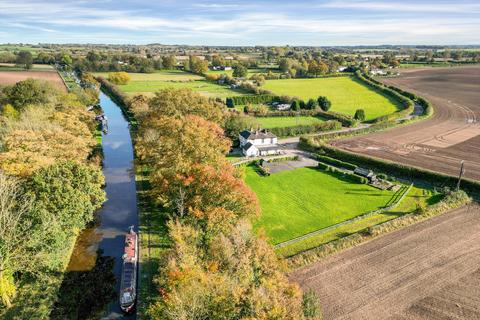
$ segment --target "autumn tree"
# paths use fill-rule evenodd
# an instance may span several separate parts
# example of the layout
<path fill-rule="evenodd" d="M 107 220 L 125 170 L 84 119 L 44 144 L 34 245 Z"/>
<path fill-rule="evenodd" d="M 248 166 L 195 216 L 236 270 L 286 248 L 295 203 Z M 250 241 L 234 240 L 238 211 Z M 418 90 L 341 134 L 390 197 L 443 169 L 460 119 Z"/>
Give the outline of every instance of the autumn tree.
<path fill-rule="evenodd" d="M 174 117 L 176 118 L 188 115 L 196 115 L 220 124 L 223 122 L 224 114 L 224 105 L 205 97 L 188 89 L 173 89 L 169 88 L 158 91 L 152 99 L 150 99 L 148 111 L 145 115 L 146 118 L 159 117 Z"/>
<path fill-rule="evenodd" d="M 177 64 L 177 61 L 175 55 L 167 55 L 169 56 L 164 56 L 162 59 L 162 64 L 165 69 L 171 70 L 175 68 Z"/>
<path fill-rule="evenodd" d="M 13 276 L 15 272 L 22 270 L 24 263 L 29 261 L 30 255 L 25 244 L 30 241 L 28 233 L 31 227 L 31 222 L 27 217 L 30 211 L 32 201 L 31 197 L 26 196 L 19 180 L 9 177 L 0 171 L 0 306 L 11 307 L 13 298 L 16 291 L 16 285 Z"/>
<path fill-rule="evenodd" d="M 108 74 L 108 80 L 113 83 L 117 85 L 126 85 L 131 79 L 130 75 L 126 72 L 114 72 Z"/>

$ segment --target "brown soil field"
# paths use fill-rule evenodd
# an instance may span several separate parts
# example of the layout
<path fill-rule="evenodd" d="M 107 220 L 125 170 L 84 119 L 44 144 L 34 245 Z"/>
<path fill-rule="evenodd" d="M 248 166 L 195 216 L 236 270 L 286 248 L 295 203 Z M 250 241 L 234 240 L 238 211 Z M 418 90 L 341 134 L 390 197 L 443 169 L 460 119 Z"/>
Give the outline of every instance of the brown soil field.
<path fill-rule="evenodd" d="M 62 90 L 67 90 L 59 74 L 55 71 L 0 71 L 0 86 L 13 84 L 17 82 L 25 80 L 29 78 L 44 80 L 51 82 L 56 86 Z"/>
<path fill-rule="evenodd" d="M 312 289 L 317 292 L 322 306 L 324 319 L 414 320 L 427 319 L 480 319 L 480 205 L 471 205 L 391 233 L 329 257 L 308 267 L 296 271 L 290 275 L 291 279 L 298 282 L 304 290 Z"/>
<path fill-rule="evenodd" d="M 434 115 L 428 120 L 378 133 L 335 141 L 333 144 L 346 150 L 420 167 L 452 175 L 457 175 L 459 171 L 460 161 L 465 160 L 466 177 L 480 180 L 480 66 L 471 66 L 467 67 L 414 69 L 404 70 L 399 77 L 381 80 L 415 93 L 429 100 L 434 105 Z"/>

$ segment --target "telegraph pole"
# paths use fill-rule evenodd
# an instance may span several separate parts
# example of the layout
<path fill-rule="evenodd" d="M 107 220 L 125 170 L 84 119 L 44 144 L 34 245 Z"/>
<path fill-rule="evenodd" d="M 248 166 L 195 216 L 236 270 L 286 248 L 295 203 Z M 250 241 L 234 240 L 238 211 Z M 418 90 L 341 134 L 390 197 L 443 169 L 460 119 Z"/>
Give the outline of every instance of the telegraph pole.
<path fill-rule="evenodd" d="M 465 172 L 464 167 L 464 160 L 461 161 L 461 166 L 458 180 L 456 189 L 457 191 L 459 190 L 462 177 L 463 176 Z"/>

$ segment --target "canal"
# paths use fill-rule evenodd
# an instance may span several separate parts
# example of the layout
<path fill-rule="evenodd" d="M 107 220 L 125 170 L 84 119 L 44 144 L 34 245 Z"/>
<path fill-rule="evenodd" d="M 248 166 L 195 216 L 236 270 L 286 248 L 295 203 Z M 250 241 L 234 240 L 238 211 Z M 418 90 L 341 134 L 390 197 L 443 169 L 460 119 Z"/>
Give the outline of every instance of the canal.
<path fill-rule="evenodd" d="M 76 244 L 69 266 L 67 271 L 87 271 L 95 265 L 97 249 L 102 249 L 103 255 L 115 258 L 114 271 L 116 279 L 116 292 L 118 293 L 120 283 L 123 251 L 125 235 L 131 225 L 135 226 L 135 230 L 138 231 L 138 218 L 136 192 L 136 187 L 133 162 L 133 147 L 128 122 L 122 113 L 121 108 L 105 94 L 100 93 L 100 104 L 108 120 L 108 133 L 103 135 L 103 151 L 104 155 L 103 170 L 106 182 L 106 194 L 108 199 L 97 213 L 98 221 L 94 227 L 83 230 Z M 109 304 L 105 319 L 135 319 L 136 315 L 124 316 L 120 310 L 117 298 Z"/>

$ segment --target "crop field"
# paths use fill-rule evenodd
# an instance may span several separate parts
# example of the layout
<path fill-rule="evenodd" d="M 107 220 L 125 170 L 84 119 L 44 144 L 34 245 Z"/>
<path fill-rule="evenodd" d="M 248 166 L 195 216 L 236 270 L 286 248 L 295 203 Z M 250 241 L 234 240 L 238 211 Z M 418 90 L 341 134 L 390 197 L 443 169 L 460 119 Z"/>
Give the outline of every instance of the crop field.
<path fill-rule="evenodd" d="M 62 90 L 67 90 L 62 80 L 59 75 L 56 71 L 0 71 L 0 85 L 8 85 L 16 83 L 30 78 L 49 81 Z"/>
<path fill-rule="evenodd" d="M 350 77 L 328 77 L 327 78 L 303 79 L 267 80 L 265 85 L 262 88 L 269 90 L 279 95 L 295 96 L 305 100 L 312 98 L 316 99 L 320 96 L 325 96 L 332 101 L 332 105 L 330 110 L 353 116 L 357 109 L 365 109 L 366 120 L 371 120 L 398 111 L 400 107 L 395 101 L 382 95 L 358 82 Z"/>
<path fill-rule="evenodd" d="M 480 207 L 473 205 L 455 210 L 396 231 L 329 257 L 292 273 L 289 277 L 300 284 L 304 290 L 312 289 L 318 294 L 322 307 L 323 319 L 390 319 L 480 319 L 480 297 L 479 293 L 480 277 Z"/>
<path fill-rule="evenodd" d="M 336 174 L 331 174 L 312 168 L 303 168 L 275 173 L 267 177 L 259 176 L 252 166 L 247 166 L 245 178 L 246 182 L 259 198 L 262 214 L 255 224 L 255 228 L 264 228 L 271 244 L 276 244 L 337 223 L 350 219 L 354 217 L 386 206 L 394 196 L 395 192 L 387 190 L 383 191 L 364 184 L 353 183 Z"/>
<path fill-rule="evenodd" d="M 256 117 L 255 120 L 261 127 L 266 129 L 280 127 L 290 127 L 300 125 L 311 125 L 324 122 L 325 120 L 317 117 L 309 116 L 300 116 L 298 117 Z"/>
<path fill-rule="evenodd" d="M 332 143 L 343 149 L 353 152 L 361 153 L 405 164 L 412 165 L 451 175 L 458 175 L 460 160 L 465 160 L 465 176 L 473 179 L 480 180 L 480 103 L 480 66 L 474 66 L 463 67 L 404 69 L 399 77 L 380 79 L 383 81 L 410 91 L 429 100 L 434 108 L 433 116 L 424 121 L 382 132 L 346 139 L 338 140 Z"/>

